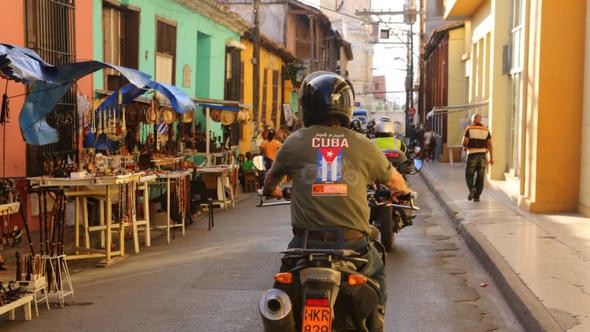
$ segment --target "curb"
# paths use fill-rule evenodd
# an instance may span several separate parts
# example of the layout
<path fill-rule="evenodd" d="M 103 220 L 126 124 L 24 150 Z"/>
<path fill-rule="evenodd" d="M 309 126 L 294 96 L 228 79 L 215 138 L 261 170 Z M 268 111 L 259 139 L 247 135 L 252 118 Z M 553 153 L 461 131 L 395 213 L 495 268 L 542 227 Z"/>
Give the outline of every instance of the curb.
<path fill-rule="evenodd" d="M 493 279 L 513 312 L 526 331 L 565 331 L 542 304 L 540 300 L 535 296 L 496 249 L 481 233 L 474 224 L 464 218 L 462 214 L 438 183 L 434 180 L 429 172 L 423 169 L 420 174 L 428 187 L 455 225 L 457 231 L 480 263 Z"/>

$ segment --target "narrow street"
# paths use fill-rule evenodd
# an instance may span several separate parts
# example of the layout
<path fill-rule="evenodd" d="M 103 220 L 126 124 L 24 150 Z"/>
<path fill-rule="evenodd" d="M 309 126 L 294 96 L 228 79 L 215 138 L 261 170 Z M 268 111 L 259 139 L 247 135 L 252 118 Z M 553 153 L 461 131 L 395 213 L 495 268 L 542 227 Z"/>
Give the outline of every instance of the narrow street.
<path fill-rule="evenodd" d="M 92 260 L 70 262 L 76 298 L 67 297 L 64 309 L 53 303 L 51 312 L 40 304 L 40 316 L 28 322 L 22 320 L 22 311 L 17 311 L 17 319 L 11 323 L 4 314 L 0 321 L 1 331 L 260 331 L 262 327 L 257 309 L 258 300 L 263 290 L 271 286 L 273 273 L 278 270 L 281 251 L 290 238 L 289 205 L 256 208 L 257 197 L 243 195 L 236 208 L 225 211 L 215 210 L 215 228 L 208 232 L 205 218 L 190 226 L 185 237 L 174 239 L 170 245 L 163 243 L 164 237 L 158 238 L 150 248 L 142 248 L 141 254 L 133 255 L 107 268 L 96 268 Z M 453 229 L 420 177 L 411 176 L 410 182 L 420 194 L 417 204 L 422 208 L 414 226 L 405 229 L 395 239 L 395 251 L 387 257 L 388 289 L 387 331 L 518 331 L 522 330 L 488 276 L 481 268 Z"/>

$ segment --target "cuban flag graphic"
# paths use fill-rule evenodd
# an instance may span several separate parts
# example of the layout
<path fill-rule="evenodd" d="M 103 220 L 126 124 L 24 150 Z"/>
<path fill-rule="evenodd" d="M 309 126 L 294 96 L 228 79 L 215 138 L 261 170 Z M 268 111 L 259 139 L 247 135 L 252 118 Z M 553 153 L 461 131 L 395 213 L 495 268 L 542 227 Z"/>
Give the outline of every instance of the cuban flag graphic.
<path fill-rule="evenodd" d="M 162 135 L 165 135 L 168 131 L 169 128 L 167 123 L 166 123 L 163 118 L 158 125 L 157 127 L 157 131 Z"/>
<path fill-rule="evenodd" d="M 318 148 L 318 163 L 317 182 L 340 182 L 342 179 L 342 148 Z"/>

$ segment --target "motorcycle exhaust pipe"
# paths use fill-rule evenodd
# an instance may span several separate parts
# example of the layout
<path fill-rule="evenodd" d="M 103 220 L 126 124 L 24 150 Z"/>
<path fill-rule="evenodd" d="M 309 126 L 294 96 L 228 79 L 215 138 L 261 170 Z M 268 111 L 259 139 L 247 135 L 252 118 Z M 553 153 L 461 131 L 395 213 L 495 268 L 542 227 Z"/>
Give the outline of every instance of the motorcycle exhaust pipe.
<path fill-rule="evenodd" d="M 267 332 L 295 332 L 295 327 L 291 301 L 288 295 L 282 290 L 273 288 L 266 291 L 262 296 L 259 303 L 259 311 L 263 321 L 264 331 Z"/>

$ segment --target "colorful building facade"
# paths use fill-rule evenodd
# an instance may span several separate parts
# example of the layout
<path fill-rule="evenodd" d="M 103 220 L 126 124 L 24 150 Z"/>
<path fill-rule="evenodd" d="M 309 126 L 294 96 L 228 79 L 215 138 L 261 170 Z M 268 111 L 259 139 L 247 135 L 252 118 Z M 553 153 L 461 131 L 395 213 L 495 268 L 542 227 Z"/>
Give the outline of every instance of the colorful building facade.
<path fill-rule="evenodd" d="M 152 1 L 134 0 L 96 0 L 94 4 L 94 20 L 103 24 L 97 24 L 93 34 L 94 46 L 94 58 L 115 64 L 138 69 L 151 75 L 155 81 L 173 84 L 195 99 L 210 99 L 223 100 L 225 96 L 226 48 L 233 41 L 239 40 L 242 34 L 250 25 L 227 8 L 212 0 L 199 1 L 185 0 Z M 95 89 L 112 90 L 117 86 L 118 78 L 106 73 L 94 75 Z M 223 135 L 222 123 L 210 121 L 209 128 L 215 137 Z M 205 117 L 199 108 L 195 114 L 195 120 L 205 128 Z"/>
<path fill-rule="evenodd" d="M 468 103 L 487 103 L 481 110 L 493 136 L 495 165 L 491 168 L 490 178 L 506 182 L 505 191 L 521 207 L 532 212 L 579 211 L 590 216 L 589 166 L 588 151 L 590 142 L 583 139 L 583 132 L 587 132 L 588 107 L 584 103 L 584 63 L 588 56 L 585 50 L 587 42 L 586 25 L 587 0 L 569 1 L 567 8 L 557 1 L 535 0 L 496 1 L 488 0 L 446 0 L 444 4 L 446 20 L 460 20 L 465 22 L 465 38 L 468 42 L 466 51 L 461 57 L 465 64 L 467 83 Z"/>

